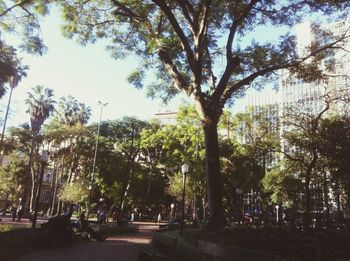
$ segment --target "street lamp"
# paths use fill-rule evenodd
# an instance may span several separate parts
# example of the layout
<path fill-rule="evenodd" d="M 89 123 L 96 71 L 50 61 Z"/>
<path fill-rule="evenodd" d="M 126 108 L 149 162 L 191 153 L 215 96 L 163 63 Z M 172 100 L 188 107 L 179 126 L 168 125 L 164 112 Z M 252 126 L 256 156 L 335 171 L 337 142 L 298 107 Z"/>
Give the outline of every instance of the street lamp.
<path fill-rule="evenodd" d="M 184 163 L 181 167 L 181 171 L 183 175 L 183 183 L 182 200 L 182 214 L 180 228 L 180 234 L 183 234 L 184 216 L 185 206 L 185 192 L 186 176 L 187 172 L 188 174 L 189 169 L 189 165 L 186 163 Z"/>
<path fill-rule="evenodd" d="M 169 222 L 170 221 L 169 223 L 171 224 L 173 222 L 174 218 L 174 212 L 175 204 L 173 203 L 171 203 L 170 208 L 171 206 L 170 218 Z"/>
<path fill-rule="evenodd" d="M 42 155 L 40 156 L 41 170 L 38 183 L 38 190 L 36 196 L 35 206 L 34 211 L 32 222 L 32 228 L 35 228 L 37 219 L 37 215 L 39 203 L 41 192 L 43 178 L 45 167 L 48 161 L 48 156 L 49 156 L 47 151 L 43 151 Z"/>
<path fill-rule="evenodd" d="M 86 219 L 88 220 L 89 219 L 90 209 L 90 205 L 92 194 L 94 177 L 95 169 L 96 166 L 97 152 L 99 142 L 100 124 L 101 126 L 102 113 L 103 107 L 108 105 L 108 103 L 103 103 L 100 101 L 98 101 L 98 104 L 101 106 L 100 111 L 100 115 L 97 132 L 96 139 L 95 149 L 94 153 L 93 164 L 92 172 L 90 178 L 89 190 L 88 199 L 87 211 L 87 215 Z"/>
<path fill-rule="evenodd" d="M 236 188 L 236 193 L 237 193 L 239 198 L 239 202 L 238 206 L 239 210 L 237 211 L 239 211 L 238 215 L 239 219 L 239 223 L 241 223 L 243 219 L 242 216 L 243 212 L 242 214 L 241 197 L 243 190 L 240 188 Z"/>
<path fill-rule="evenodd" d="M 279 205 L 277 205 L 275 206 L 276 210 L 276 223 L 279 224 Z"/>

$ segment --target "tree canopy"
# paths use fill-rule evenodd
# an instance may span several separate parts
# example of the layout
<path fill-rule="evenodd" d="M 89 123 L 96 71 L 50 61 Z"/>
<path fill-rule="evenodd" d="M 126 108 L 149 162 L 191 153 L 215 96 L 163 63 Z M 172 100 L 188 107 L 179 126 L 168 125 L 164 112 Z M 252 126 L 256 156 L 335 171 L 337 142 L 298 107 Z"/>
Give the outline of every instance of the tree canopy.
<path fill-rule="evenodd" d="M 297 50 L 296 38 L 288 32 L 280 37 L 277 41 L 260 42 L 256 40 L 250 40 L 250 35 L 258 30 L 265 30 L 264 26 L 278 27 L 285 26 L 289 27 L 301 22 L 304 16 L 316 13 L 333 19 L 346 17 L 350 6 L 350 2 L 341 0 L 319 1 L 310 1 L 298 0 L 294 1 L 246 0 L 229 1 L 215 0 L 178 0 L 174 1 L 154 0 L 141 1 L 133 0 L 92 1 L 74 0 L 61 1 L 65 22 L 63 29 L 66 36 L 72 38 L 76 36 L 82 44 L 93 43 L 100 38 L 108 38 L 113 42 L 109 49 L 117 59 L 133 53 L 141 58 L 142 64 L 128 79 L 138 88 L 142 88 L 147 70 L 152 69 L 156 71 L 157 76 L 155 81 L 149 85 L 151 95 L 163 97 L 166 101 L 180 91 L 193 98 L 203 127 L 205 139 L 208 194 L 210 210 L 210 220 L 207 227 L 214 229 L 224 226 L 225 222 L 222 200 L 222 186 L 221 182 L 217 125 L 225 105 L 229 104 L 233 98 L 241 95 L 261 77 L 273 78 L 278 69 L 287 69 L 308 81 L 318 80 L 322 78 L 321 61 L 325 58 L 328 49 L 341 48 L 349 35 L 347 29 L 338 35 L 326 34 L 330 41 L 319 42 L 314 41 L 301 52 Z M 312 30 L 316 30 L 322 35 L 320 27 L 314 26 Z"/>

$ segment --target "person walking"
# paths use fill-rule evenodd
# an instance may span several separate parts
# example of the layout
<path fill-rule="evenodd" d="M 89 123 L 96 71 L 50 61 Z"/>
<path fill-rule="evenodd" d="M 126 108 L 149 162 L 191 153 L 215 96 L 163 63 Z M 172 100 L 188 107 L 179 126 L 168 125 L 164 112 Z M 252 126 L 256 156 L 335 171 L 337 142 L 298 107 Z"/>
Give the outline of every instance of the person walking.
<path fill-rule="evenodd" d="M 19 205 L 17 212 L 17 222 L 21 222 L 21 218 L 23 214 L 23 206 L 21 205 Z"/>
<path fill-rule="evenodd" d="M 130 223 L 132 224 L 134 220 L 135 216 L 134 212 L 132 212 L 130 218 Z"/>
<path fill-rule="evenodd" d="M 13 223 L 14 222 L 16 218 L 17 212 L 17 207 L 16 206 L 12 206 L 11 210 L 12 218 Z"/>

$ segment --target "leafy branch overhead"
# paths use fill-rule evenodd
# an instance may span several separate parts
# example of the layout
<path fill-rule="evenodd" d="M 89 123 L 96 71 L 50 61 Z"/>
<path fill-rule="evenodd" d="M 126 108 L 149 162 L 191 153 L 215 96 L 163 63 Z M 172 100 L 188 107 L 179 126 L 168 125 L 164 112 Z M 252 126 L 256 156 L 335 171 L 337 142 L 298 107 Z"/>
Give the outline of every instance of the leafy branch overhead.
<path fill-rule="evenodd" d="M 0 1 L 0 26 L 2 33 L 10 34 L 11 33 L 16 33 L 21 36 L 21 43 L 19 47 L 23 50 L 29 53 L 42 55 L 46 51 L 46 47 L 43 43 L 43 39 L 40 27 L 39 15 L 45 15 L 49 13 L 49 4 L 53 1 L 47 0 L 22 0 L 18 1 Z M 2 34 L 2 38 L 4 35 Z"/>
<path fill-rule="evenodd" d="M 178 91 L 183 91 L 189 96 L 194 96 L 204 110 L 207 103 L 217 105 L 220 110 L 233 95 L 244 87 L 250 86 L 255 79 L 262 76 L 270 76 L 275 70 L 293 67 L 295 72 L 303 76 L 300 72 L 308 68 L 315 69 L 317 73 L 321 73 L 317 66 L 328 48 L 343 48 L 344 41 L 350 36 L 347 31 L 339 35 L 328 35 L 333 40 L 322 45 L 314 43 L 312 48 L 302 55 L 296 51 L 296 38 L 289 34 L 284 35 L 275 43 L 261 43 L 254 41 L 248 42 L 249 33 L 264 25 L 279 26 L 292 26 L 299 22 L 308 12 L 318 12 L 329 16 L 338 10 L 346 10 L 338 15 L 346 15 L 349 5 L 348 1 L 286 1 L 282 2 L 253 0 L 249 1 L 191 1 L 187 0 L 167 1 L 114 1 L 109 2 L 103 1 L 64 1 L 62 5 L 66 22 L 63 28 L 67 37 L 78 36 L 79 41 L 85 44 L 95 41 L 99 38 L 110 38 L 113 43 L 109 48 L 117 58 L 133 53 L 142 58 L 142 66 L 129 77 L 129 81 L 139 88 L 143 86 L 145 71 L 152 68 L 166 74 L 159 74 L 157 84 L 153 83 L 149 87 L 157 88 L 157 92 L 148 91 L 151 95 L 162 94 L 161 88 L 170 88 L 169 76 Z M 313 67 L 307 62 L 313 56 Z M 162 80 L 166 81 L 168 87 L 159 83 Z M 303 77 L 308 80 L 309 74 Z M 164 99 L 170 98 L 163 94 Z M 223 58 L 226 64 L 222 65 Z"/>

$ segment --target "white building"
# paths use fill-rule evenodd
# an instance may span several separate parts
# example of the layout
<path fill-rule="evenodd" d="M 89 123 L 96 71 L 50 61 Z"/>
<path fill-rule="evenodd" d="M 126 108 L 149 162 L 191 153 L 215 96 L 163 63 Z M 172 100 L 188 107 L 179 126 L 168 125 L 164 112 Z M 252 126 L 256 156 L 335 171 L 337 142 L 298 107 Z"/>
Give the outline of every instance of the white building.
<path fill-rule="evenodd" d="M 259 107 L 271 108 L 267 110 L 271 115 L 271 120 L 276 121 L 276 116 L 274 111 L 278 111 L 278 118 L 282 119 L 284 116 L 289 114 L 291 110 L 312 115 L 316 115 L 322 111 L 326 105 L 325 101 L 331 101 L 331 110 L 339 114 L 348 112 L 348 108 L 347 104 L 350 96 L 350 54 L 345 50 L 350 50 L 350 41 L 341 46 L 342 49 L 333 49 L 328 52 L 321 66 L 323 73 L 327 75 L 327 80 L 309 83 L 297 78 L 285 69 L 279 71 L 279 84 L 278 91 L 271 91 L 255 92 L 248 95 L 245 100 L 245 108 L 253 107 L 255 112 L 259 111 Z M 297 42 L 297 48 L 300 58 L 310 52 L 311 46 L 315 43 L 326 44 L 341 36 L 345 33 L 350 34 L 346 31 L 350 26 L 350 21 L 348 20 L 332 24 L 329 24 L 320 28 L 313 25 L 307 22 L 296 26 L 295 31 Z M 280 128 L 281 134 L 283 133 L 285 126 L 282 124 Z"/>
<path fill-rule="evenodd" d="M 350 49 L 350 40 L 341 46 L 343 48 L 332 49 L 327 52 L 321 65 L 322 72 L 327 76 L 325 80 L 314 82 L 306 82 L 293 75 L 287 70 L 281 70 L 279 73 L 279 86 L 278 91 L 272 91 L 256 92 L 248 95 L 246 99 L 246 108 L 254 108 L 253 113 L 257 113 L 263 108 L 268 108 L 268 117 L 271 121 L 278 122 L 279 126 L 281 145 L 281 149 L 286 151 L 286 142 L 283 138 L 284 133 L 292 128 L 292 125 L 286 125 L 283 119 L 292 113 L 295 114 L 300 114 L 300 117 L 311 117 L 317 115 L 326 108 L 326 102 L 329 102 L 330 106 L 329 112 L 333 114 L 349 114 L 350 80 L 350 55 L 348 52 Z M 349 34 L 350 24 L 350 20 L 340 22 L 323 26 L 319 28 L 309 23 L 304 23 L 296 26 L 295 31 L 297 42 L 297 50 L 300 57 L 307 55 L 310 51 L 311 47 L 316 43 L 323 45 L 333 41 L 345 33 Z M 315 183 L 310 186 L 320 186 Z M 274 111 L 277 111 L 277 120 Z M 317 193 L 313 197 L 319 196 Z"/>

